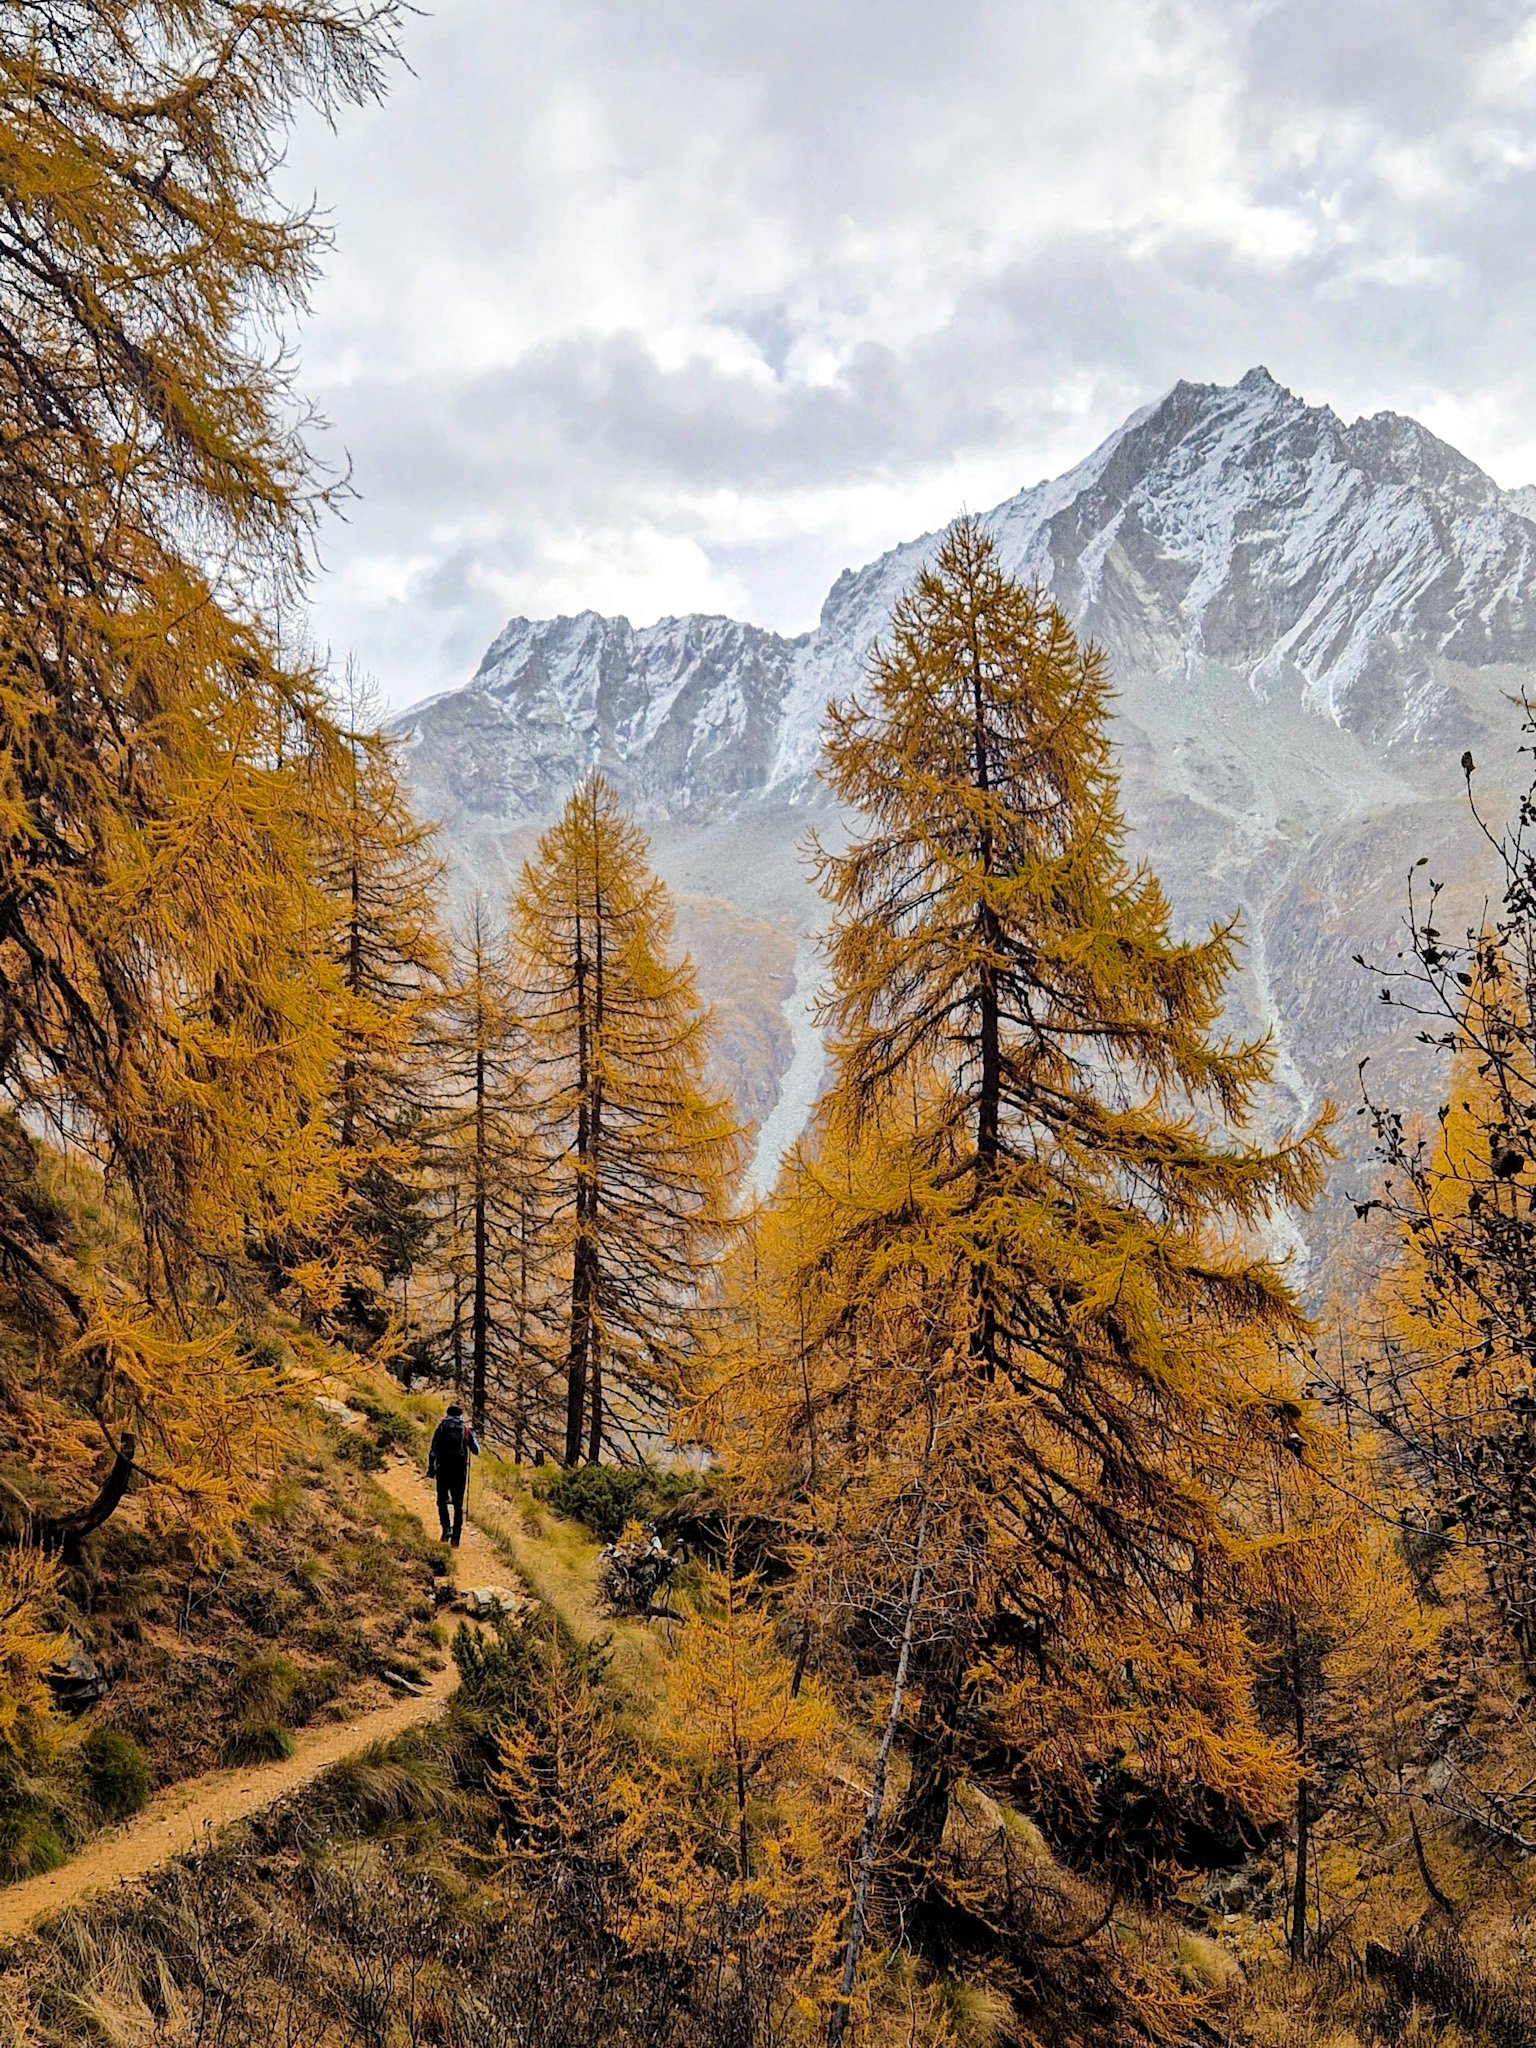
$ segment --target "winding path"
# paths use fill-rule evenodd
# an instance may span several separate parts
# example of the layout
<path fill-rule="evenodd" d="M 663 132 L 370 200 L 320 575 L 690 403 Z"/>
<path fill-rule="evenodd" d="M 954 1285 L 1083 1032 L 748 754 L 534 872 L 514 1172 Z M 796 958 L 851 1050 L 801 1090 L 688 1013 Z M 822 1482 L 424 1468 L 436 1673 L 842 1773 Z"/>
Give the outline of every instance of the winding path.
<path fill-rule="evenodd" d="M 285 1798 L 345 1759 L 437 1716 L 457 1687 L 457 1674 L 451 1662 L 430 1675 L 423 1690 L 351 1720 L 297 1732 L 291 1757 L 260 1766 L 217 1770 L 167 1788 L 133 1819 L 93 1839 L 65 1865 L 0 1890 L 0 1941 L 16 1938 L 36 1922 L 91 1894 L 142 1879 L 164 1863 L 203 1846 L 228 1825 Z M 487 1537 L 467 1519 L 454 1575 L 459 1587 L 508 1583 L 511 1573 Z M 414 1465 L 399 1461 L 378 1476 L 385 1492 L 430 1528 L 436 1524 L 435 1496 Z"/>

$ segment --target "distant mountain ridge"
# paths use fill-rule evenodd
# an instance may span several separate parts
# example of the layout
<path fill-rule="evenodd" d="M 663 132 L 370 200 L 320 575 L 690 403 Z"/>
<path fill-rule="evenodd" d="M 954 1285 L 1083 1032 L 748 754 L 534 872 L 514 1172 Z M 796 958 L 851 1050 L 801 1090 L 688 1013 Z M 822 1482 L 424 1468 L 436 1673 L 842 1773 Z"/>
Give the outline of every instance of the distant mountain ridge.
<path fill-rule="evenodd" d="M 1352 1097 L 1357 1059 L 1372 1050 L 1396 1087 L 1422 1088 L 1422 1069 L 1349 956 L 1394 945 L 1405 871 L 1419 851 L 1461 889 L 1480 887 L 1481 849 L 1463 814 L 1459 754 L 1471 746 L 1497 782 L 1516 773 L 1511 702 L 1536 676 L 1536 488 L 1509 492 L 1413 420 L 1385 412 L 1347 425 L 1328 407 L 1305 404 L 1259 367 L 1230 387 L 1184 383 L 1134 414 L 1072 471 L 1023 491 L 986 515 L 1009 571 L 1045 583 L 1080 630 L 1106 647 L 1118 687 L 1117 728 L 1132 828 L 1190 926 L 1241 911 L 1249 947 L 1233 1025 L 1275 1029 L 1287 1114 L 1330 1092 Z M 468 684 L 405 715 L 413 778 L 466 875 L 493 874 L 589 765 L 604 768 L 651 824 L 659 864 L 682 894 L 716 898 L 803 935 L 819 914 L 795 851 L 808 817 L 827 808 L 814 778 L 823 705 L 857 685 L 871 642 L 936 541 L 928 534 L 836 579 L 814 630 L 791 638 L 731 619 L 693 615 L 642 628 L 596 615 L 508 623 Z M 773 1123 L 780 1139 L 805 1105 L 781 1101 Z M 810 974 L 802 946 L 799 1001 Z"/>

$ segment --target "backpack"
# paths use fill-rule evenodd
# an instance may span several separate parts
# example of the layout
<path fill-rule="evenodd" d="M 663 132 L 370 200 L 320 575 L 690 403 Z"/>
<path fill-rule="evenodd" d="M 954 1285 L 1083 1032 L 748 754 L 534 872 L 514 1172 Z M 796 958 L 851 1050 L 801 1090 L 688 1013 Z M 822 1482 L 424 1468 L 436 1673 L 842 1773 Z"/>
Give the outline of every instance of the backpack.
<path fill-rule="evenodd" d="M 440 1458 L 455 1466 L 467 1465 L 469 1456 L 469 1425 L 462 1416 L 445 1416 L 439 1427 L 441 1433 Z"/>

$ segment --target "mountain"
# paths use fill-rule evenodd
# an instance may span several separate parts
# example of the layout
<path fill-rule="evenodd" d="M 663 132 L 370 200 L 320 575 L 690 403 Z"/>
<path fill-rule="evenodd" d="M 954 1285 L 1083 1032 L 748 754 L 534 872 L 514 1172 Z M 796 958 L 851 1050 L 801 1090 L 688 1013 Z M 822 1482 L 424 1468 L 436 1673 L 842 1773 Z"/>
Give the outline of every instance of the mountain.
<path fill-rule="evenodd" d="M 1396 952 L 1408 874 L 1419 855 L 1473 916 L 1485 881 L 1484 843 L 1467 813 L 1460 755 L 1473 748 L 1495 803 L 1519 777 L 1513 705 L 1536 671 L 1536 490 L 1509 492 L 1413 420 L 1385 412 L 1347 425 L 1327 407 L 1307 405 L 1259 367 L 1230 387 L 1184 383 L 1133 415 L 1074 470 L 1020 492 L 987 516 L 1008 569 L 1045 583 L 1078 627 L 1106 648 L 1118 686 L 1117 732 L 1136 847 L 1156 864 L 1184 926 L 1240 916 L 1247 947 L 1232 1027 L 1274 1029 L 1278 1052 L 1277 1123 L 1330 1095 L 1353 1107 L 1364 1053 L 1392 1099 L 1424 1100 L 1436 1085 L 1405 1029 L 1352 958 Z M 928 534 L 836 579 L 814 630 L 791 639 L 728 618 L 691 616 L 641 628 L 595 615 L 508 624 L 468 684 L 405 715 L 411 773 L 466 882 L 498 882 L 581 770 L 599 764 L 645 817 L 708 989 L 727 1005 L 726 1072 L 764 1128 L 763 1173 L 815 1098 L 820 1052 L 805 1016 L 819 906 L 798 849 L 808 828 L 841 829 L 814 777 L 822 706 L 857 684 L 869 645 L 937 538 Z M 1360 1187 L 1368 1169 L 1354 1124 L 1337 1185 Z M 1331 1236 L 1338 1203 L 1313 1237 Z"/>

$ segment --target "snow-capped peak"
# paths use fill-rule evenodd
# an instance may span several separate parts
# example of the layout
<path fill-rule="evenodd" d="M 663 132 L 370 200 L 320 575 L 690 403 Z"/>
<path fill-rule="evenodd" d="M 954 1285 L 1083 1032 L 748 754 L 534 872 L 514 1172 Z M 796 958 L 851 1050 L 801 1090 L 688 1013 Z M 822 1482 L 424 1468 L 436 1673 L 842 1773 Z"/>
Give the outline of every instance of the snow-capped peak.
<path fill-rule="evenodd" d="M 1439 876 L 1477 875 L 1478 845 L 1459 820 L 1460 752 L 1515 764 L 1509 703 L 1536 673 L 1536 487 L 1509 493 L 1412 419 L 1384 412 L 1346 424 L 1256 367 L 1230 386 L 1182 382 L 1131 416 L 1070 471 L 1022 490 L 987 515 L 1006 568 L 1046 584 L 1081 630 L 1104 645 L 1114 674 L 1128 816 L 1189 926 L 1241 912 L 1249 947 L 1235 1024 L 1275 1030 L 1281 1074 L 1296 1102 L 1350 1089 L 1356 1061 L 1384 1030 L 1350 956 L 1396 945 L 1400 873 L 1432 846 Z M 734 902 L 742 916 L 813 926 L 819 909 L 797 858 L 806 803 L 820 800 L 815 774 L 824 706 L 859 683 L 871 643 L 937 538 L 928 534 L 836 579 L 813 632 L 791 639 L 719 616 L 666 619 L 644 628 L 594 614 L 507 624 L 469 685 L 409 714 L 411 771 L 427 811 L 447 820 L 450 847 L 471 872 L 497 838 L 549 815 L 584 768 L 601 765 L 656 828 L 657 859 L 687 893 Z M 742 1017 L 745 953 L 700 959 L 703 984 Z M 732 1043 L 749 1065 L 770 1042 L 789 1042 L 776 1018 L 740 1026 Z M 782 1105 L 770 1128 L 787 1132 L 800 1113 Z"/>

